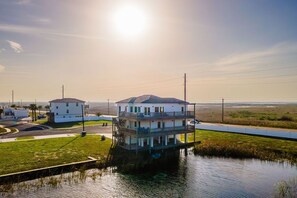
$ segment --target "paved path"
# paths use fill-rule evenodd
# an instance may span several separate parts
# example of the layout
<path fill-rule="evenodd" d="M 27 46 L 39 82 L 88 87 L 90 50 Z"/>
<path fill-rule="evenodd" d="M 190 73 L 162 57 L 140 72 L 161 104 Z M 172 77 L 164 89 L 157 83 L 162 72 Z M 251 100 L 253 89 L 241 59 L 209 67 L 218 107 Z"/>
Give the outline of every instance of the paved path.
<path fill-rule="evenodd" d="M 270 137 L 286 138 L 291 139 L 297 140 L 297 130 L 284 129 L 278 128 L 256 127 L 252 126 L 233 125 L 223 124 L 205 123 L 201 123 L 196 125 L 196 129 L 200 129 L 217 131 L 226 132 L 237 133 L 254 135 L 258 135 Z"/>

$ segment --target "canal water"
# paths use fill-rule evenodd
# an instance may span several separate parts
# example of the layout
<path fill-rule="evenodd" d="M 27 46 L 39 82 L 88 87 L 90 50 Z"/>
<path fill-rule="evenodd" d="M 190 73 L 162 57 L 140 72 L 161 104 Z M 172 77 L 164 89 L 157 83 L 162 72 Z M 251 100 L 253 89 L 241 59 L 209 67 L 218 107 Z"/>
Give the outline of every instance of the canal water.
<path fill-rule="evenodd" d="M 56 188 L 42 188 L 35 191 L 23 192 L 15 192 L 12 197 L 72 197 L 141 197 L 219 197 L 273 197 L 276 183 L 282 180 L 287 180 L 297 176 L 297 167 L 282 163 L 269 162 L 257 160 L 245 160 L 218 158 L 205 158 L 191 154 L 187 156 L 181 155 L 176 163 L 171 163 L 168 167 L 157 170 L 144 173 L 127 174 L 116 172 L 110 170 L 105 172 L 102 176 L 97 178 L 95 181 L 88 177 L 84 183 L 71 184 L 65 183 L 61 186 Z"/>

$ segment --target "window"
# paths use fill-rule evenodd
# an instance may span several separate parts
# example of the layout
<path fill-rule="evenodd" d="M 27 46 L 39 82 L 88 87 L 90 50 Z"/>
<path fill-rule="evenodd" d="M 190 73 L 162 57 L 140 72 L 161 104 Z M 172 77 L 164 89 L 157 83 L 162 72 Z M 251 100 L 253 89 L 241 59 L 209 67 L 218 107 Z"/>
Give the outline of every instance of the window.
<path fill-rule="evenodd" d="M 181 112 L 184 112 L 184 107 L 181 107 Z"/>
<path fill-rule="evenodd" d="M 67 108 L 69 105 L 68 101 L 66 104 Z"/>
<path fill-rule="evenodd" d="M 133 112 L 133 107 L 131 105 L 130 110 L 130 112 Z"/>
<path fill-rule="evenodd" d="M 134 125 L 135 129 L 137 126 L 137 122 L 135 120 Z"/>
<path fill-rule="evenodd" d="M 69 111 L 68 108 L 66 112 L 68 115 Z"/>
<path fill-rule="evenodd" d="M 159 112 L 159 107 L 155 107 L 155 112 Z"/>
<path fill-rule="evenodd" d="M 78 102 L 77 101 L 76 106 L 78 106 Z"/>
<path fill-rule="evenodd" d="M 138 112 L 141 112 L 141 110 L 139 106 L 138 108 Z"/>
<path fill-rule="evenodd" d="M 165 122 L 162 122 L 162 128 L 165 128 Z"/>
<path fill-rule="evenodd" d="M 121 106 L 119 106 L 119 112 L 121 112 Z"/>
<path fill-rule="evenodd" d="M 58 109 L 58 106 L 56 106 L 56 109 Z"/>
<path fill-rule="evenodd" d="M 164 107 L 160 107 L 160 111 L 161 113 L 164 112 Z"/>
<path fill-rule="evenodd" d="M 158 128 L 161 128 L 161 122 L 158 122 Z"/>
<path fill-rule="evenodd" d="M 182 126 L 185 126 L 186 124 L 186 120 L 183 120 L 182 122 Z"/>
<path fill-rule="evenodd" d="M 58 115 L 58 113 L 55 114 Z"/>
<path fill-rule="evenodd" d="M 136 108 L 135 106 L 134 111 L 137 112 L 137 107 Z"/>

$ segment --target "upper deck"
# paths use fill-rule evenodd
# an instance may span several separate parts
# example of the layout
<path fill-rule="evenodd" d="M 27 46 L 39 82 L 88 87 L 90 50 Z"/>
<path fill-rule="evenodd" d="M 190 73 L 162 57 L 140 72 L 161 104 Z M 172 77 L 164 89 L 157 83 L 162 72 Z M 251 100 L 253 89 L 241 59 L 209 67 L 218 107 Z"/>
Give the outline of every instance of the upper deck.
<path fill-rule="evenodd" d="M 119 112 L 119 118 L 124 118 L 134 120 L 140 120 L 138 121 L 145 120 L 152 120 L 163 119 L 161 120 L 168 119 L 193 119 L 195 118 L 195 114 L 194 111 L 189 111 L 171 112 L 156 112 L 138 113 L 129 112 L 123 111 L 125 112 Z"/>

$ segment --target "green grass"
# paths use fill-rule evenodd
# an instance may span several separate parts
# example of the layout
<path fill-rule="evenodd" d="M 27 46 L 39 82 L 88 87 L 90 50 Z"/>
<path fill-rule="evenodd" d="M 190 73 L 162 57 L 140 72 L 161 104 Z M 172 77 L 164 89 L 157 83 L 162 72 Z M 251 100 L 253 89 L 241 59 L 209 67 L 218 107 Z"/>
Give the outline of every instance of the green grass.
<path fill-rule="evenodd" d="M 278 161 L 287 161 L 293 164 L 297 164 L 297 141 L 286 140 L 254 136 L 238 134 L 231 133 L 217 132 L 202 130 L 197 130 L 196 135 L 196 140 L 201 140 L 201 144 L 194 146 L 194 153 L 204 156 L 219 156 L 223 157 L 246 158 L 255 158 L 263 160 Z M 193 136 L 189 136 L 189 140 L 193 140 Z"/>
<path fill-rule="evenodd" d="M 22 137 L 17 137 L 16 140 L 27 140 L 34 139 L 34 136 L 26 136 Z"/>
<path fill-rule="evenodd" d="M 53 127 L 54 128 L 66 128 L 77 127 L 81 127 L 83 126 L 82 122 L 75 122 L 59 123 L 48 123 L 46 119 L 41 119 L 43 120 L 37 120 L 35 123 L 41 124 Z M 97 121 L 85 121 L 85 126 L 102 125 L 102 123 L 108 123 L 108 125 L 110 125 L 113 123 L 110 121 L 101 120 Z"/>
<path fill-rule="evenodd" d="M 74 137 L 34 140 L 20 141 L 4 143 L 0 143 L 0 175 L 10 173 L 44 167 L 62 164 L 67 163 L 75 162 L 89 159 L 86 157 L 91 156 L 103 160 L 108 154 L 111 144 L 111 139 L 106 139 L 105 141 L 101 141 L 101 137 L 96 135 L 88 135 L 84 137 L 78 136 Z"/>

